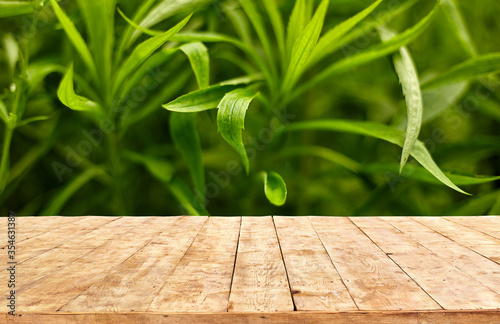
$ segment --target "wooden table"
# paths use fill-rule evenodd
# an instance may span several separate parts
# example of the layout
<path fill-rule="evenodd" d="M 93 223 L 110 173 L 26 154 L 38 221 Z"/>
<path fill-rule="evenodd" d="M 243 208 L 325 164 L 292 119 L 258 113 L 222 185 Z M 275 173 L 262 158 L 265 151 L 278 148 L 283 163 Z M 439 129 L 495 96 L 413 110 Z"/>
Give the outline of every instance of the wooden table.
<path fill-rule="evenodd" d="M 2 303 L 0 321 L 16 323 L 272 323 L 500 323 L 500 217 L 428 217 L 422 218 L 400 217 L 210 217 L 17 217 L 16 222 L 16 316 L 7 315 L 8 271 L 3 271 L 1 279 Z M 0 254 L 1 264 L 8 264 L 6 244 Z M 6 243 L 7 221 L 2 217 L 4 231 L 2 244 Z"/>

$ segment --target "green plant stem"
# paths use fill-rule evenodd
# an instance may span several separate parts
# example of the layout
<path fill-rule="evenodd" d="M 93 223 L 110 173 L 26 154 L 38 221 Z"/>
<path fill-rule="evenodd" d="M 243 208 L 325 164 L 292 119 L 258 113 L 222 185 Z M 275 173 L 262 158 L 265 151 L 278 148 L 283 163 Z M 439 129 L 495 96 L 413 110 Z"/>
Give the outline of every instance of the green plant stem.
<path fill-rule="evenodd" d="M 121 163 L 119 158 L 118 147 L 118 139 L 116 131 L 112 131 L 109 135 L 108 140 L 108 149 L 109 157 L 108 155 L 112 175 L 114 180 L 113 187 L 113 193 L 114 199 L 117 205 L 116 209 L 117 213 L 123 216 L 128 214 L 125 205 L 125 200 L 123 196 L 122 185 L 122 168 Z"/>
<path fill-rule="evenodd" d="M 6 125 L 4 139 L 3 143 L 2 156 L 0 164 L 0 195 L 4 190 L 8 180 L 8 167 L 10 147 L 14 129 L 8 125 Z"/>

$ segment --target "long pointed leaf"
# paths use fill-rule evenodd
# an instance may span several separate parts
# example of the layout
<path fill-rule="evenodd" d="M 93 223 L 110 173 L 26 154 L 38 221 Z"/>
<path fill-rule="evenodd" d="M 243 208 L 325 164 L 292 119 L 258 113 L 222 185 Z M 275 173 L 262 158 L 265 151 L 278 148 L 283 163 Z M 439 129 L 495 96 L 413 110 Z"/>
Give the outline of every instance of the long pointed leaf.
<path fill-rule="evenodd" d="M 283 93 L 290 91 L 306 67 L 308 60 L 319 38 L 328 6 L 329 0 L 323 0 L 309 23 L 297 39 L 293 47 L 289 65 L 288 66 L 284 81 L 282 88 Z"/>
<path fill-rule="evenodd" d="M 257 93 L 255 91 L 248 89 L 237 89 L 226 94 L 218 105 L 217 122 L 218 129 L 221 135 L 238 153 L 242 159 L 246 172 L 249 173 L 249 162 L 242 138 L 242 129 L 244 129 L 244 122 L 246 111 L 250 103 Z"/>
<path fill-rule="evenodd" d="M 120 69 L 115 81 L 113 91 L 114 95 L 128 76 L 159 48 L 186 25 L 192 15 L 191 13 L 189 16 L 184 19 L 179 23 L 170 29 L 166 32 L 160 35 L 151 38 L 145 41 L 136 47 L 132 53 L 125 62 Z"/>
<path fill-rule="evenodd" d="M 98 75 L 96 66 L 93 58 L 84 40 L 74 25 L 55 0 L 50 0 L 53 8 L 56 15 L 67 35 L 69 39 L 80 55 L 86 65 L 90 70 L 93 76 L 97 81 Z"/>
<path fill-rule="evenodd" d="M 329 77 L 345 72 L 353 68 L 395 52 L 415 39 L 428 27 L 439 8 L 439 0 L 433 10 L 418 23 L 414 26 L 406 30 L 390 40 L 374 46 L 365 51 L 346 58 L 329 66 L 309 81 L 294 91 L 292 95 L 287 98 L 289 102 L 294 99 L 308 89 Z"/>
<path fill-rule="evenodd" d="M 296 41 L 299 36 L 304 30 L 310 19 L 307 13 L 305 0 L 296 0 L 291 14 L 289 18 L 286 37 L 286 50 L 287 58 L 284 63 L 286 67 L 291 55 L 293 47 Z"/>
<path fill-rule="evenodd" d="M 456 83 L 476 78 L 483 75 L 500 71 L 500 53 L 491 53 L 485 55 L 469 59 L 453 67 L 446 72 L 422 84 L 422 89 L 429 89 L 453 83 Z"/>
<path fill-rule="evenodd" d="M 172 138 L 177 149 L 181 154 L 190 172 L 192 180 L 198 192 L 201 193 L 202 200 L 204 201 L 205 189 L 205 175 L 202 157 L 201 145 L 195 123 L 196 114 L 172 113 L 170 120 L 170 127 Z"/>
<path fill-rule="evenodd" d="M 365 9 L 354 16 L 343 22 L 339 24 L 327 32 L 325 35 L 320 38 L 311 56 L 309 64 L 311 65 L 318 61 L 329 54 L 331 54 L 334 50 L 338 48 L 337 45 L 338 41 L 343 37 L 350 31 L 360 22 L 373 12 L 383 0 L 377 0 L 371 5 Z"/>
<path fill-rule="evenodd" d="M 281 61 L 286 59 L 285 50 L 285 35 L 283 22 L 276 0 L 271 0 L 269 1 L 264 1 L 264 5 L 272 24 L 276 39 L 276 40 L 280 54 Z"/>
<path fill-rule="evenodd" d="M 72 110 L 89 112 L 95 114 L 101 114 L 103 113 L 102 109 L 99 104 L 86 98 L 82 96 L 77 95 L 74 90 L 73 79 L 73 64 L 71 64 L 64 76 L 59 86 L 57 94 L 61 102 Z"/>
<path fill-rule="evenodd" d="M 316 121 L 301 122 L 292 124 L 288 127 L 288 131 L 307 130 L 322 130 L 337 131 L 369 136 L 384 140 L 402 147 L 404 143 L 404 134 L 400 131 L 394 128 L 381 124 L 363 121 L 339 120 L 320 120 Z M 463 194 L 468 194 L 458 187 L 446 177 L 433 160 L 429 152 L 421 141 L 417 141 L 410 153 L 419 163 L 445 185 Z"/>
<path fill-rule="evenodd" d="M 410 152 L 418 138 L 421 129 L 423 110 L 423 103 L 417 71 L 407 47 L 402 47 L 399 52 L 394 54 L 393 58 L 395 69 L 402 87 L 403 93 L 405 97 L 407 109 L 407 126 L 406 135 L 401 158 L 400 167 L 400 174 L 410 155 Z M 383 27 L 378 28 L 382 38 L 385 42 L 394 37 L 395 34 L 391 31 Z"/>
<path fill-rule="evenodd" d="M 209 55 L 206 46 L 199 42 L 194 42 L 183 45 L 179 49 L 184 52 L 188 58 L 190 62 L 192 68 L 196 76 L 197 81 L 200 89 L 207 88 L 209 85 L 210 70 L 209 69 Z"/>

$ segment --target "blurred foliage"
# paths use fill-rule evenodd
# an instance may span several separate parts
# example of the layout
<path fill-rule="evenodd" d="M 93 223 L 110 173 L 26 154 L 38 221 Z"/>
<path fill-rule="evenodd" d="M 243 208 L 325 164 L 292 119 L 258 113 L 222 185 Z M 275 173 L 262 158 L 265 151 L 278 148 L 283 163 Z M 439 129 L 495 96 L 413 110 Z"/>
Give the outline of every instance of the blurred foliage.
<path fill-rule="evenodd" d="M 294 33 L 287 26 L 296 1 L 274 1 L 276 11 L 261 0 L 234 0 L 63 1 L 36 0 L 29 2 L 0 1 L 0 134 L 2 167 L 0 171 L 0 213 L 5 216 L 10 209 L 20 215 L 62 214 L 67 215 L 175 215 L 179 214 L 244 215 L 461 215 L 500 214 L 500 83 L 498 58 L 500 23 L 500 2 L 491 1 L 442 0 L 429 25 L 406 44 L 422 85 L 423 117 L 419 137 L 445 176 L 471 196 L 446 187 L 411 156 L 400 174 L 401 147 L 366 134 L 366 130 L 354 131 L 307 129 L 304 123 L 342 120 L 375 123 L 396 132 L 406 132 L 407 105 L 400 82 L 401 72 L 393 67 L 393 50 L 328 77 L 303 90 L 299 88 L 333 65 L 381 44 L 380 27 L 386 27 L 400 35 L 423 20 L 435 7 L 436 0 L 384 0 L 334 43 L 337 48 L 309 66 L 295 83 L 286 72 L 292 49 L 285 38 Z M 372 5 L 375 1 L 324 0 L 328 4 L 321 35 Z M 194 91 L 210 91 L 219 105 L 210 103 L 193 113 L 167 111 L 171 103 Z M 66 26 L 54 12 L 59 5 L 86 44 L 96 67 L 95 72 L 83 58 Z M 151 48 L 152 38 L 158 39 L 193 13 L 181 32 Z M 309 21 L 321 1 L 304 0 L 299 14 Z M 282 20 L 283 42 L 280 46 L 277 20 L 269 12 L 278 13 Z M 211 34 L 238 40 L 243 45 L 207 38 Z M 60 84 L 66 84 L 67 94 L 76 106 L 63 102 Z M 460 75 L 446 75 L 465 62 L 470 66 Z M 102 108 L 101 115 L 81 108 L 96 104 Z M 244 119 L 243 152 L 237 138 Z M 252 78 L 220 86 L 220 82 L 248 76 Z M 128 57 L 134 57 L 134 67 L 125 75 Z M 98 17 L 107 17 L 105 32 Z M 244 162 L 245 148 L 249 162 L 248 173 Z M 293 26 L 299 27 L 301 17 L 296 16 Z M 432 89 L 430 80 L 443 82 Z M 295 37 L 306 29 L 304 24 Z M 261 26 L 253 28 L 260 18 Z"/>

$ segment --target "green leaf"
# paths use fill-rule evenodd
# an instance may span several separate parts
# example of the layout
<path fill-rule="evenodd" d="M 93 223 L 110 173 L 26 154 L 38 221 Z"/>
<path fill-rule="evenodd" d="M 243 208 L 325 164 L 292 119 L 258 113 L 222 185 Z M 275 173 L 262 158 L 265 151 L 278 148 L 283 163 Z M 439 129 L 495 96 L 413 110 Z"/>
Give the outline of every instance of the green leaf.
<path fill-rule="evenodd" d="M 248 20 L 246 15 L 240 10 L 236 7 L 238 3 L 234 2 L 230 2 L 223 5 L 223 9 L 224 13 L 231 22 L 234 28 L 237 35 L 243 42 L 249 46 L 253 46 L 252 36 L 251 31 L 250 24 Z"/>
<path fill-rule="evenodd" d="M 444 73 L 422 84 L 422 89 L 429 89 L 453 83 L 456 83 L 476 78 L 483 75 L 500 71 L 500 53 L 491 53 L 485 55 L 469 59 L 449 69 Z"/>
<path fill-rule="evenodd" d="M 159 3 L 152 9 L 149 12 L 141 21 L 139 25 L 144 28 L 148 28 L 164 20 L 177 14 L 182 14 L 194 11 L 194 10 L 203 6 L 206 4 L 210 3 L 210 0 L 164 0 Z M 140 34 L 140 31 L 135 31 L 130 39 L 129 44 L 137 39 Z"/>
<path fill-rule="evenodd" d="M 96 66 L 92 56 L 84 40 L 80 34 L 77 30 L 74 25 L 55 0 L 50 0 L 55 13 L 73 46 L 74 46 L 86 65 L 90 70 L 95 80 L 98 80 L 98 75 Z"/>
<path fill-rule="evenodd" d="M 285 47 L 285 35 L 283 22 L 276 0 L 271 0 L 269 1 L 263 1 L 265 7 L 272 24 L 276 39 L 281 60 L 286 60 Z"/>
<path fill-rule="evenodd" d="M 340 39 L 346 35 L 350 31 L 359 23 L 374 11 L 383 0 L 377 0 L 371 5 L 365 9 L 354 16 L 343 22 L 337 25 L 322 36 L 319 40 L 311 55 L 309 63 L 311 65 L 328 55 L 338 48 L 337 46 Z"/>
<path fill-rule="evenodd" d="M 48 120 L 48 119 L 52 117 L 50 116 L 40 115 L 42 116 L 37 116 L 25 119 L 17 123 L 16 127 L 20 127 L 28 124 L 33 122 L 40 121 Z"/>
<path fill-rule="evenodd" d="M 500 180 L 500 176 L 488 176 L 468 174 L 460 174 L 449 172 L 443 172 L 451 181 L 457 185 L 474 185 L 492 182 Z M 408 178 L 431 184 L 439 184 L 441 182 L 425 169 L 416 165 L 408 164 L 402 174 L 402 176 Z M 364 165 L 360 171 L 363 173 L 377 173 L 388 172 L 398 174 L 399 168 L 397 164 L 383 163 L 376 163 L 372 164 Z"/>
<path fill-rule="evenodd" d="M 0 1 L 0 18 L 10 17 L 13 16 L 26 14 L 30 13 L 34 11 L 34 7 L 31 2 L 27 1 Z"/>
<path fill-rule="evenodd" d="M 279 154 L 283 156 L 307 155 L 322 158 L 329 161 L 339 165 L 353 172 L 357 173 L 361 171 L 361 165 L 354 160 L 338 152 L 324 147 L 308 145 L 309 146 L 296 146 L 284 149 Z"/>
<path fill-rule="evenodd" d="M 201 200 L 199 196 L 195 196 L 191 191 L 187 185 L 178 176 L 174 176 L 167 186 L 172 193 L 188 215 L 201 216 L 199 215 L 208 216 L 209 214 L 205 208 L 205 204 Z"/>
<path fill-rule="evenodd" d="M 180 112 L 186 112 L 184 113 L 201 111 L 218 108 L 217 106 L 226 93 L 232 90 L 237 86 L 234 85 L 215 85 L 210 87 L 192 92 L 182 96 L 162 106 L 169 111 Z"/>
<path fill-rule="evenodd" d="M 8 125 L 10 121 L 9 112 L 8 114 L 7 108 L 2 100 L 0 100 L 0 118 L 4 121 L 5 125 Z"/>
<path fill-rule="evenodd" d="M 463 48 L 467 51 L 470 56 L 477 56 L 477 50 L 475 45 L 469 33 L 464 20 L 458 8 L 458 6 L 455 0 L 442 0 L 441 5 L 446 16 L 451 23 L 453 29 Z"/>
<path fill-rule="evenodd" d="M 287 191 L 285 182 L 279 174 L 273 171 L 269 172 L 263 172 L 264 182 L 264 191 L 267 198 L 271 203 L 277 206 L 281 206 L 285 203 L 287 195 Z"/>
<path fill-rule="evenodd" d="M 289 65 L 288 66 L 281 92 L 286 93 L 292 89 L 299 77 L 300 77 L 306 66 L 309 58 L 319 38 L 328 6 L 329 0 L 323 0 L 309 23 L 301 33 L 295 42 L 293 47 Z"/>
<path fill-rule="evenodd" d="M 289 103 L 291 101 L 308 89 L 329 77 L 348 71 L 353 68 L 369 62 L 395 52 L 412 41 L 424 31 L 429 26 L 432 19 L 439 8 L 439 1 L 433 10 L 418 23 L 414 26 L 404 31 L 388 41 L 373 46 L 365 51 L 346 58 L 333 64 L 326 68 L 320 73 L 303 85 L 295 90 L 287 99 Z"/>
<path fill-rule="evenodd" d="M 226 93 L 233 90 L 237 87 L 260 79 L 259 74 L 254 76 L 249 76 L 228 80 L 212 86 L 208 88 L 202 89 L 186 94 L 162 106 L 169 111 L 191 113 L 192 112 L 197 112 L 216 108 Z"/>
<path fill-rule="evenodd" d="M 210 70 L 209 69 L 209 56 L 208 51 L 205 45 L 199 42 L 195 42 L 186 44 L 180 47 L 180 50 L 184 52 L 188 58 L 190 62 L 192 68 L 196 76 L 197 81 L 200 89 L 207 88 L 209 85 Z"/>
<path fill-rule="evenodd" d="M 5 58 L 7 62 L 11 78 L 14 74 L 14 72 L 20 55 L 19 46 L 13 35 L 9 34 L 5 34 L 3 38 L 3 42 L 5 53 Z"/>
<path fill-rule="evenodd" d="M 248 16 L 251 22 L 254 27 L 261 42 L 268 59 L 271 70 L 273 74 L 277 73 L 273 58 L 274 58 L 269 39 L 268 34 L 263 21 L 255 5 L 253 0 L 240 0 L 241 5 Z"/>
<path fill-rule="evenodd" d="M 294 7 L 291 14 L 289 18 L 287 30 L 286 41 L 286 60 L 282 63 L 284 63 L 286 67 L 291 55 L 293 47 L 296 41 L 299 36 L 304 30 L 310 19 L 310 18 L 307 14 L 306 4 L 305 0 L 296 0 Z"/>
<path fill-rule="evenodd" d="M 56 194 L 42 211 L 40 214 L 42 216 L 50 216 L 59 214 L 62 209 L 71 197 L 86 184 L 91 180 L 97 176 L 103 173 L 102 169 L 98 168 L 91 168 L 86 170 L 70 182 L 65 186 Z"/>
<path fill-rule="evenodd" d="M 73 110 L 80 111 L 84 111 L 96 114 L 103 114 L 102 108 L 99 105 L 99 104 L 84 97 L 78 95 L 74 92 L 73 77 L 73 64 L 71 64 L 64 76 L 59 86 L 57 94 L 61 102 L 68 107 Z"/>
<path fill-rule="evenodd" d="M 422 124 L 426 124 L 436 118 L 448 108 L 456 104 L 459 99 L 466 93 L 469 84 L 466 82 L 460 82 L 462 83 L 451 84 L 436 88 L 424 90 L 422 93 L 423 101 L 423 109 Z"/>
<path fill-rule="evenodd" d="M 307 130 L 322 130 L 337 131 L 369 136 L 384 140 L 402 147 L 404 143 L 404 134 L 400 131 L 394 128 L 381 124 L 363 121 L 339 120 L 320 120 L 314 121 L 301 122 L 292 124 L 288 127 L 288 131 Z M 433 160 L 430 154 L 422 142 L 417 141 L 410 153 L 419 163 L 445 185 L 463 194 L 468 194 L 458 187 L 446 177 Z"/>
<path fill-rule="evenodd" d="M 407 161 L 411 150 L 418 138 L 422 124 L 423 104 L 422 95 L 420 89 L 419 80 L 416 68 L 413 62 L 411 55 L 406 47 L 402 47 L 399 51 L 399 53 L 394 54 L 393 58 L 395 69 L 400 81 L 405 98 L 407 109 L 407 130 L 400 163 L 400 174 Z M 379 27 L 379 31 L 383 40 L 386 41 L 394 37 L 395 33 L 384 27 Z"/>
<path fill-rule="evenodd" d="M 116 0 L 77 0 L 78 6 L 83 15 L 89 37 L 92 51 L 98 73 L 99 73 L 103 88 L 102 91 L 109 91 L 109 87 L 111 75 L 112 58 L 114 43 L 114 13 L 116 4 Z"/>
<path fill-rule="evenodd" d="M 130 151 L 125 151 L 123 154 L 125 158 L 129 159 L 129 160 L 143 165 L 150 173 L 154 177 L 164 183 L 168 183 L 171 180 L 175 170 L 173 166 L 169 161 L 148 155 L 138 153 Z"/>
<path fill-rule="evenodd" d="M 487 214 L 489 210 L 496 202 L 500 194 L 500 190 L 496 190 L 496 191 L 485 193 L 472 198 L 468 199 L 463 203 L 456 207 L 443 213 L 446 216 L 471 216 L 482 215 Z"/>
<path fill-rule="evenodd" d="M 155 52 L 159 48 L 174 35 L 182 29 L 188 22 L 192 15 L 191 13 L 189 16 L 163 34 L 151 38 L 138 45 L 133 51 L 126 61 L 119 70 L 114 83 L 113 94 L 116 94 L 119 89 L 126 78 Z"/>
<path fill-rule="evenodd" d="M 189 169 L 194 186 L 201 195 L 204 203 L 205 187 L 205 175 L 202 156 L 202 151 L 198 133 L 196 129 L 195 122 L 196 114 L 171 113 L 170 122 L 170 128 L 173 140 L 176 147 L 180 152 Z"/>
<path fill-rule="evenodd" d="M 157 36 L 161 34 L 162 34 L 162 32 L 154 31 L 147 28 L 142 27 L 126 16 L 120 9 L 121 8 L 117 8 L 117 10 L 122 17 L 129 25 L 147 35 L 152 36 Z"/>
<path fill-rule="evenodd" d="M 256 91 L 249 89 L 237 89 L 228 93 L 223 97 L 218 106 L 219 109 L 217 115 L 217 126 L 221 135 L 239 154 L 243 162 L 247 175 L 249 171 L 249 162 L 242 138 L 242 129 L 244 129 L 244 121 L 246 112 L 250 103 L 257 94 Z"/>

